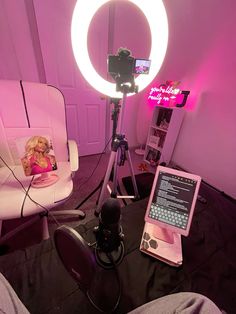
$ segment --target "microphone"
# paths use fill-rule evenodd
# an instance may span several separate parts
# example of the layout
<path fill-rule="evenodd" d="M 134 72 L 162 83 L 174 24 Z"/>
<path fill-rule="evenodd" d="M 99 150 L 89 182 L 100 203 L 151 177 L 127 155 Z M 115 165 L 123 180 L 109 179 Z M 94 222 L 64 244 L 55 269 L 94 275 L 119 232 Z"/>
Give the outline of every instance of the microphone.
<path fill-rule="evenodd" d="M 120 204 L 118 200 L 114 198 L 108 198 L 104 203 L 101 209 L 100 218 L 100 222 L 105 226 L 116 224 L 118 225 L 120 220 L 121 210 Z"/>
<path fill-rule="evenodd" d="M 95 227 L 95 231 L 97 243 L 98 248 L 105 252 L 111 252 L 119 247 L 121 241 L 123 237 L 122 229 L 120 225 L 121 208 L 118 200 L 113 198 L 108 198 L 104 203 L 101 209 L 99 220 L 99 226 Z"/>
<path fill-rule="evenodd" d="M 102 261 L 103 265 L 105 263 L 104 258 L 107 260 L 106 255 L 110 253 L 114 258 L 114 262 L 120 261 L 123 256 L 124 252 L 124 247 L 123 240 L 124 236 L 122 228 L 120 224 L 121 216 L 121 208 L 120 204 L 118 200 L 113 198 L 108 198 L 104 203 L 101 210 L 99 217 L 99 225 L 94 228 L 96 239 L 96 248 L 95 255 L 98 263 L 101 264 Z"/>

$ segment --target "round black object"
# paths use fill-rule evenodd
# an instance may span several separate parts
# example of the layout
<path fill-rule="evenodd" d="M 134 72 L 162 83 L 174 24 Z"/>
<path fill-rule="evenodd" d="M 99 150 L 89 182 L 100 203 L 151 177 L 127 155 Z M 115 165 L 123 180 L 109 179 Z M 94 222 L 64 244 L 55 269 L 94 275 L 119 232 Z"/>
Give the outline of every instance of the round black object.
<path fill-rule="evenodd" d="M 114 198 L 108 198 L 104 203 L 102 207 L 100 217 L 102 222 L 105 226 L 108 225 L 112 224 L 117 223 L 119 222 L 121 213 L 121 209 L 120 204 L 118 200 Z"/>
<path fill-rule="evenodd" d="M 102 267 L 106 269 L 110 269 L 120 264 L 124 257 L 124 250 L 125 252 L 124 243 L 120 241 L 120 245 L 114 250 L 113 251 L 108 253 L 103 251 L 98 248 L 95 248 L 95 254 L 96 262 Z"/>
<path fill-rule="evenodd" d="M 78 232 L 72 228 L 64 225 L 56 229 L 54 233 L 54 240 L 56 249 L 59 256 L 64 266 L 73 278 L 78 284 L 81 290 L 85 292 L 88 291 L 96 272 L 96 262 L 93 254 L 90 249 L 88 245 Z"/>
<path fill-rule="evenodd" d="M 113 198 L 108 198 L 104 203 L 101 209 L 100 217 L 99 222 L 99 226 L 94 228 L 97 244 L 97 248 L 102 252 L 109 253 L 118 249 L 123 238 L 123 234 L 122 229 L 120 225 L 121 207 L 119 201 Z"/>

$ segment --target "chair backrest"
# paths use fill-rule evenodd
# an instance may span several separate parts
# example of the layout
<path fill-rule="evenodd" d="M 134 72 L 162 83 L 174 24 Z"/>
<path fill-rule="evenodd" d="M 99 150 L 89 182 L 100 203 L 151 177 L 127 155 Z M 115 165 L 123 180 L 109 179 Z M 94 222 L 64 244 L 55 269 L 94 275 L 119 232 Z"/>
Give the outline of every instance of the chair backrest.
<path fill-rule="evenodd" d="M 29 137 L 35 135 L 48 135 L 51 137 L 56 158 L 59 161 L 68 161 L 67 135 L 66 124 L 65 107 L 64 98 L 61 92 L 56 88 L 46 84 L 30 82 L 18 81 L 0 80 L 0 154 L 9 165 L 15 165 L 20 164 L 20 161 L 16 145 L 16 139 L 22 137 Z M 4 165 L 0 160 L 0 166 Z"/>

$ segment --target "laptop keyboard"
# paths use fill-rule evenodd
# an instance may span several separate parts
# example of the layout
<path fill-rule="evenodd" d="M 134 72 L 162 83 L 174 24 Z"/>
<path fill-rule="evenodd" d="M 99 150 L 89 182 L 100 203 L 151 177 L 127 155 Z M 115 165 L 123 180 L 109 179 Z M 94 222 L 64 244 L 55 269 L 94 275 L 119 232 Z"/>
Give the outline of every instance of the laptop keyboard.
<path fill-rule="evenodd" d="M 181 213 L 169 210 L 152 204 L 151 207 L 151 209 L 149 215 L 150 218 L 178 227 L 182 229 L 186 229 L 188 220 L 188 214 L 186 213 Z"/>

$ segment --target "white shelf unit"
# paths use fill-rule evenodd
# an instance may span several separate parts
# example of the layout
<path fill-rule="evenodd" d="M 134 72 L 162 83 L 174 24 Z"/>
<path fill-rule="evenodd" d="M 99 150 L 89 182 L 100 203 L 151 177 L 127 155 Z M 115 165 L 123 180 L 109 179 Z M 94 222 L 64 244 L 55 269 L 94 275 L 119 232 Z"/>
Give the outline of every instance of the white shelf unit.
<path fill-rule="evenodd" d="M 180 108 L 168 108 L 160 106 L 156 106 L 154 109 L 151 122 L 149 129 L 147 141 L 145 149 L 144 157 L 144 161 L 150 164 L 155 165 L 164 162 L 168 165 L 171 159 L 175 144 L 180 130 L 184 115 L 184 109 Z"/>

